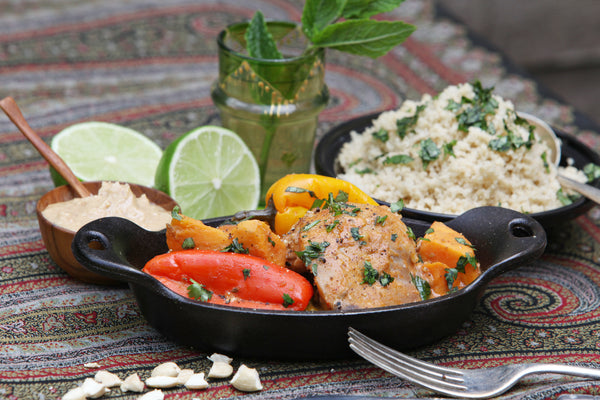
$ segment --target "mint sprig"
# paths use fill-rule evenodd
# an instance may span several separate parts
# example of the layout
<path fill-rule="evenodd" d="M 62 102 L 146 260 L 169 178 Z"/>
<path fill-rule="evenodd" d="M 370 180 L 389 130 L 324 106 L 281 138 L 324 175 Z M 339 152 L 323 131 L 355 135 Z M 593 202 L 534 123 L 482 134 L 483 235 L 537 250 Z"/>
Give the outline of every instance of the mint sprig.
<path fill-rule="evenodd" d="M 400 21 L 391 21 L 371 19 L 375 15 L 390 11 L 399 6 L 405 0 L 306 0 L 301 19 L 302 30 L 309 42 L 306 52 L 316 48 L 329 48 L 358 55 L 376 58 L 386 54 L 394 47 L 407 39 L 415 29 L 413 25 Z M 280 59 L 281 55 L 277 50 L 276 43 L 269 33 L 263 14 L 257 11 L 245 36 L 249 55 L 256 58 L 273 59 Z"/>

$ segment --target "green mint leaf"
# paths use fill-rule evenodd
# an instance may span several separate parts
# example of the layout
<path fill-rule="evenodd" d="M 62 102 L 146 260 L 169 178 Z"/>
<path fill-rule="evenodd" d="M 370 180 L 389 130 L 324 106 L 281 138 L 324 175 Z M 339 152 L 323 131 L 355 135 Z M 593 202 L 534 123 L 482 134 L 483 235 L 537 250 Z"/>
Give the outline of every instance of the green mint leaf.
<path fill-rule="evenodd" d="M 347 0 L 306 0 L 301 19 L 302 29 L 305 35 L 310 39 L 316 36 L 329 25 L 335 23 L 342 15 L 342 13 L 346 5 Z"/>
<path fill-rule="evenodd" d="M 358 55 L 376 58 L 384 55 L 395 46 L 405 41 L 415 29 L 414 26 L 401 21 L 387 21 L 358 19 L 339 22 L 328 26 L 317 35 L 312 38 L 313 44 L 319 47 L 326 47 Z"/>
<path fill-rule="evenodd" d="M 347 19 L 354 18 L 368 18 L 374 15 L 391 11 L 400 5 L 405 0 L 348 0 L 343 12 L 343 17 Z"/>
<path fill-rule="evenodd" d="M 257 11 L 251 21 L 246 31 L 245 38 L 247 45 L 247 50 L 250 57 L 261 59 L 283 59 L 282 54 L 278 51 L 276 43 L 268 29 L 263 14 L 259 11 Z"/>

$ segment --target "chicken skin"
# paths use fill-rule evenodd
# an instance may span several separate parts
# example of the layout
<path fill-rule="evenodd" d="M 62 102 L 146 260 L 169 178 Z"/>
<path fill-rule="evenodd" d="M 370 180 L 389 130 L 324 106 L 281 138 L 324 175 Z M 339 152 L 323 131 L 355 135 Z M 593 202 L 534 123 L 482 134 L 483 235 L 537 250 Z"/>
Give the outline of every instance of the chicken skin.
<path fill-rule="evenodd" d="M 282 238 L 288 249 L 286 265 L 294 271 L 313 274 L 319 305 L 324 309 L 346 310 L 379 307 L 402 304 L 421 300 L 420 294 L 413 282 L 416 276 L 421 277 L 422 273 L 414 239 L 399 215 L 390 211 L 389 207 L 362 204 L 338 203 L 335 207 L 327 206 L 311 210 L 294 225 Z"/>

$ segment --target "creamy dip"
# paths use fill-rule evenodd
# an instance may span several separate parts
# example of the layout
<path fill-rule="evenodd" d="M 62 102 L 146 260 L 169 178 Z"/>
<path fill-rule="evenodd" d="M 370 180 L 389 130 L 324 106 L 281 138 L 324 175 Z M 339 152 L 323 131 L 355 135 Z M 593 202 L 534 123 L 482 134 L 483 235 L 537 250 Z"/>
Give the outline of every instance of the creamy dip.
<path fill-rule="evenodd" d="M 149 201 L 145 194 L 137 198 L 128 185 L 115 182 L 103 182 L 98 194 L 87 197 L 77 198 L 63 202 L 51 204 L 42 212 L 43 216 L 54 224 L 69 230 L 76 231 L 89 222 L 100 218 L 112 216 L 126 218 L 148 230 L 157 231 L 165 228 L 167 223 L 171 221 L 171 213 L 161 207 Z"/>

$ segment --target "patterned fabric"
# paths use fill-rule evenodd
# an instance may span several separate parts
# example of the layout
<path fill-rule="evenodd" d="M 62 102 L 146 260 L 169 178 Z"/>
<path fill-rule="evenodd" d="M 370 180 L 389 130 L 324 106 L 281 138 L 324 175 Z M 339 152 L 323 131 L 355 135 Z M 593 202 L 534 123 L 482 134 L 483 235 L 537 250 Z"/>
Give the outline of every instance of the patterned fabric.
<path fill-rule="evenodd" d="M 194 127 L 220 121 L 208 93 L 217 73 L 215 35 L 226 24 L 249 18 L 259 8 L 270 18 L 299 20 L 303 1 L 169 0 L 8 1 L 0 0 L 0 96 L 14 97 L 32 126 L 46 141 L 63 128 L 77 122 L 95 120 L 115 122 L 139 130 L 164 147 L 175 138 Z M 40 196 L 52 187 L 46 163 L 3 114 L 0 121 L 0 399 L 56 399 L 96 371 L 83 366 L 92 361 L 124 377 L 135 371 L 145 378 L 159 362 L 173 361 L 186 368 L 207 372 L 211 362 L 202 354 L 168 341 L 145 322 L 128 288 L 87 285 L 69 277 L 53 263 L 43 245 L 35 216 L 35 205 Z M 452 336 L 411 352 L 414 356 L 445 365 L 472 368 L 527 361 L 572 363 L 600 367 L 600 212 L 594 207 L 590 212 L 549 232 L 549 247 L 540 260 L 494 279 L 469 320 Z M 417 99 L 424 93 L 437 93 L 448 85 L 478 79 L 523 110 L 539 116 L 567 132 L 574 134 L 593 148 L 600 149 L 600 130 L 569 106 L 552 97 L 499 54 L 470 36 L 465 27 L 447 17 L 431 0 L 409 0 L 385 18 L 406 20 L 419 28 L 408 41 L 380 59 L 372 60 L 331 51 L 327 53 L 326 79 L 333 98 L 322 115 L 319 134 L 355 116 L 397 107 L 405 98 Z M 433 395 L 358 359 L 311 362 L 291 362 L 234 358 L 234 366 L 244 363 L 259 370 L 265 390 L 247 395 L 232 388 L 226 380 L 211 381 L 209 390 L 191 391 L 180 388 L 166 391 L 168 399 L 255 399 L 292 399 L 309 395 L 354 393 L 398 397 L 420 397 Z M 552 399 L 563 393 L 600 394 L 600 382 L 546 375 L 528 378 L 502 397 L 509 399 Z M 115 390 L 107 397 L 133 400 L 139 396 Z"/>

